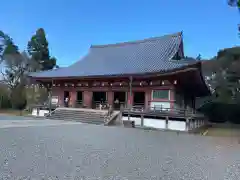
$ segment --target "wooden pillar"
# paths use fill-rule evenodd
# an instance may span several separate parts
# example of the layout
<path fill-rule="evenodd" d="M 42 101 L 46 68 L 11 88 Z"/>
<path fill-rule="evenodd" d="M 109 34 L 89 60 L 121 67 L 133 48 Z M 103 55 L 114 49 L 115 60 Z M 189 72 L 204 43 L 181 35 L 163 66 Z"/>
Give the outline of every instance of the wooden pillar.
<path fill-rule="evenodd" d="M 114 101 L 113 103 L 114 99 L 114 92 L 110 90 L 110 91 L 107 92 L 107 100 L 109 105 L 113 106 Z"/>
<path fill-rule="evenodd" d="M 92 91 L 84 91 L 83 94 L 83 102 L 84 106 L 88 107 L 86 108 L 91 108 L 92 106 Z"/>
<path fill-rule="evenodd" d="M 190 123 L 189 118 L 186 118 L 186 130 L 187 132 L 190 128 Z"/>
<path fill-rule="evenodd" d="M 59 87 L 54 87 L 52 90 L 52 94 L 53 96 L 57 96 L 58 98 L 58 104 L 59 106 L 63 106 L 64 104 L 63 93 L 64 91 Z"/>
<path fill-rule="evenodd" d="M 51 114 L 52 104 L 52 92 L 53 82 L 53 78 L 51 82 L 51 83 L 48 87 L 48 91 L 49 105 L 49 114 Z"/>
<path fill-rule="evenodd" d="M 133 96 L 134 96 L 132 91 L 132 96 L 130 92 L 129 91 L 127 97 L 128 95 L 128 105 L 130 108 L 133 104 Z"/>
<path fill-rule="evenodd" d="M 52 91 L 49 87 L 48 92 L 48 104 L 49 108 L 48 106 L 49 110 L 49 113 L 51 113 L 51 105 L 52 95 Z"/>
<path fill-rule="evenodd" d="M 133 98 L 132 87 L 132 83 L 133 79 L 131 75 L 129 78 L 129 90 L 128 103 L 129 107 L 131 107 L 133 103 Z"/>
<path fill-rule="evenodd" d="M 141 127 L 145 126 L 144 125 L 144 117 L 142 112 L 141 117 Z"/>
<path fill-rule="evenodd" d="M 173 89 L 170 89 L 170 110 L 173 111 L 174 109 L 175 97 L 175 93 Z"/>
<path fill-rule="evenodd" d="M 188 131 L 189 130 L 193 129 L 192 128 L 192 119 L 189 119 Z"/>
<path fill-rule="evenodd" d="M 196 113 L 195 109 L 196 107 L 196 97 L 194 96 L 192 96 L 192 103 L 193 113 Z"/>
<path fill-rule="evenodd" d="M 70 107 L 75 107 L 76 102 L 76 98 L 77 94 L 75 90 L 74 90 L 70 92 Z"/>
<path fill-rule="evenodd" d="M 198 120 L 194 119 L 194 128 L 197 128 L 198 123 L 197 125 L 197 121 Z"/>
<path fill-rule="evenodd" d="M 166 116 L 165 127 L 165 129 L 168 129 L 169 118 L 170 117 Z"/>
<path fill-rule="evenodd" d="M 125 101 L 124 108 L 128 107 L 128 99 L 129 95 L 127 91 L 125 93 Z"/>
<path fill-rule="evenodd" d="M 149 103 L 150 99 L 151 101 L 151 90 L 146 90 L 145 93 L 145 109 L 148 109 L 150 104 Z"/>

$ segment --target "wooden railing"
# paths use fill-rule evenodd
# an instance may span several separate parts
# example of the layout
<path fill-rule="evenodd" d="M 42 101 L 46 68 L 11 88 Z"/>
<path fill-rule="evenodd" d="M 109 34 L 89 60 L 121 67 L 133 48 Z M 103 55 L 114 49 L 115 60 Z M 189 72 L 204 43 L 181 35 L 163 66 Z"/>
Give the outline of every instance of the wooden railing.
<path fill-rule="evenodd" d="M 107 110 L 109 107 L 110 106 L 107 101 L 103 102 L 97 101 L 93 101 L 92 104 L 92 109 L 100 109 Z M 83 101 L 75 101 L 75 102 L 72 106 L 72 107 L 79 108 L 86 108 L 86 105 L 84 105 Z M 113 103 L 113 104 L 112 108 L 115 109 L 121 109 L 119 108 L 123 105 L 125 107 L 127 106 L 126 102 L 121 102 L 117 104 Z"/>
<path fill-rule="evenodd" d="M 107 108 L 107 113 L 104 119 L 104 124 L 107 125 L 108 125 L 109 121 L 110 122 L 113 112 L 114 112 L 113 107 L 108 105 Z"/>
<path fill-rule="evenodd" d="M 108 103 L 106 102 L 102 102 L 102 103 L 99 101 L 95 101 L 93 102 L 92 103 L 92 108 L 95 109 L 107 109 L 108 105 Z M 88 106 L 84 105 L 83 101 L 75 101 L 74 107 L 77 108 L 85 108 Z"/>
<path fill-rule="evenodd" d="M 126 107 L 127 107 L 127 103 L 125 102 L 121 102 L 117 103 L 113 103 L 113 109 L 118 110 L 120 110 L 121 106 Z"/>
<path fill-rule="evenodd" d="M 139 109 L 139 106 L 131 106 L 133 107 L 124 108 L 122 107 L 120 111 L 122 113 L 126 116 L 127 114 L 128 118 L 128 121 L 123 121 L 124 126 L 130 126 L 135 127 L 135 121 L 131 120 L 131 116 L 134 115 L 140 116 L 141 121 L 141 125 L 139 126 L 144 126 L 145 117 L 154 117 L 153 119 L 157 117 L 161 118 L 161 120 L 165 120 L 165 129 L 169 129 L 169 120 L 181 120 L 179 119 L 186 121 L 186 131 L 190 131 L 195 132 L 198 128 L 203 127 L 207 125 L 207 120 L 204 116 L 204 115 L 191 109 L 177 108 L 165 108 L 160 106 L 160 107 L 154 106 L 156 107 L 151 107 Z"/>
<path fill-rule="evenodd" d="M 151 107 L 151 106 L 146 108 L 142 106 L 136 105 L 138 106 L 125 107 L 123 110 L 123 112 L 128 113 L 135 113 L 152 114 L 156 114 L 167 115 L 165 116 L 170 115 L 178 117 L 193 117 L 202 116 L 204 115 L 200 113 L 195 111 L 194 109 L 174 108 L 168 108 L 161 106 L 157 106 Z"/>
<path fill-rule="evenodd" d="M 53 111 L 49 111 L 49 113 L 44 114 L 45 119 L 46 118 L 49 117 L 53 114 L 54 114 L 57 109 L 58 108 L 54 109 Z"/>
<path fill-rule="evenodd" d="M 141 111 L 146 108 L 145 107 L 144 103 L 134 103 L 132 107 L 136 110 L 139 111 Z"/>
<path fill-rule="evenodd" d="M 84 106 L 83 101 L 81 100 L 76 100 L 75 103 L 74 107 L 77 108 L 83 108 Z"/>
<path fill-rule="evenodd" d="M 93 101 L 92 104 L 92 108 L 94 109 L 98 109 L 107 110 L 109 106 L 108 102 L 106 101 L 102 102 L 98 101 Z"/>

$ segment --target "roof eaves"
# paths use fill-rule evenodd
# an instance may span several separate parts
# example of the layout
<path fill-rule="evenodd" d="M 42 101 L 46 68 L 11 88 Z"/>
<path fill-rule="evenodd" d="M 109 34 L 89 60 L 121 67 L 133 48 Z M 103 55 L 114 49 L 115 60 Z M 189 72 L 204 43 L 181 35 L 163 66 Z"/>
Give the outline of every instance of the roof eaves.
<path fill-rule="evenodd" d="M 190 69 L 195 69 L 199 67 L 198 64 L 200 63 L 194 63 L 196 64 L 185 65 L 181 67 L 168 70 L 164 70 L 151 72 L 145 73 L 138 73 L 120 74 L 115 74 L 103 75 L 99 75 L 81 76 L 73 76 L 63 77 L 65 76 L 57 77 L 33 77 L 31 78 L 40 79 L 66 79 L 83 78 L 99 78 L 116 77 L 126 77 L 133 76 L 154 75 L 159 74 L 159 76 L 161 76 L 165 75 L 169 73 L 173 73 L 179 71 Z"/>
<path fill-rule="evenodd" d="M 34 74 L 35 76 L 39 74 L 51 72 L 56 71 L 62 70 L 63 69 L 68 67 L 63 67 L 61 68 L 60 68 L 48 70 L 36 72 L 29 72 L 27 76 L 30 77 L 34 77 Z"/>

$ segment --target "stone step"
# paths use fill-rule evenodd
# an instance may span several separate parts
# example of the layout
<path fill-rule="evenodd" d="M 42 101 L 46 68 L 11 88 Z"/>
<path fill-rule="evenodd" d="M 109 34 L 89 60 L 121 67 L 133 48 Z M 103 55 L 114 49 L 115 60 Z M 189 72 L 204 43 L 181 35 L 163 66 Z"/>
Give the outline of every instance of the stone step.
<path fill-rule="evenodd" d="M 70 119 L 74 120 L 83 119 L 87 121 L 93 120 L 101 122 L 104 122 L 104 119 L 102 118 L 88 117 L 72 117 L 58 116 L 52 116 L 48 119 L 58 119 L 62 120 L 66 119 Z"/>
<path fill-rule="evenodd" d="M 85 114 L 102 114 L 102 115 L 106 113 L 104 113 L 90 112 L 85 111 L 87 112 L 81 111 L 71 111 L 61 110 L 57 110 L 53 112 L 59 112 L 68 113 L 72 113 Z"/>
<path fill-rule="evenodd" d="M 107 112 L 101 112 L 87 111 L 76 111 L 70 110 L 72 111 L 68 110 L 61 110 L 57 109 L 56 111 L 55 109 L 55 112 L 59 112 L 72 113 L 72 112 L 79 113 L 83 113 L 96 114 L 104 114 Z"/>
<path fill-rule="evenodd" d="M 59 112 L 55 112 L 51 115 L 56 114 L 60 114 L 73 115 L 80 115 L 89 116 L 87 115 L 92 116 L 100 116 L 104 117 L 104 115 L 102 114 L 95 114 L 81 113 L 73 113 L 75 112 L 69 113 Z"/>
<path fill-rule="evenodd" d="M 53 117 L 49 119 L 55 120 L 59 120 L 72 121 L 73 121 L 85 123 L 94 124 L 103 124 L 103 120 L 93 119 L 83 119 L 77 118 L 79 119 L 73 119 L 63 118 L 61 119 L 57 117 Z"/>
<path fill-rule="evenodd" d="M 95 118 L 104 119 L 104 117 L 100 116 L 98 116 L 94 115 L 96 116 L 86 115 L 88 116 L 84 115 L 73 115 L 59 114 L 55 114 L 49 117 L 55 116 L 56 117 L 65 117 L 65 118 L 69 117 L 76 118 L 81 117 L 82 118 L 86 118 L 90 117 L 91 118 Z"/>
<path fill-rule="evenodd" d="M 67 113 L 63 113 L 59 112 L 60 113 L 55 113 L 51 115 L 60 115 L 73 116 L 85 116 L 98 117 L 104 117 L 106 116 L 95 114 L 77 114 L 73 113 L 71 114 Z"/>
<path fill-rule="evenodd" d="M 106 113 L 102 112 L 86 111 L 74 110 L 58 109 L 52 113 L 50 117 L 47 117 L 50 119 L 71 121 L 75 121 L 80 122 L 94 124 L 103 124 L 104 122 L 105 114 Z"/>
<path fill-rule="evenodd" d="M 69 112 L 55 112 L 53 113 L 52 114 L 52 115 L 56 114 L 71 115 L 77 115 L 82 116 L 80 115 L 86 116 L 90 115 L 91 116 L 95 116 L 104 117 L 104 114 L 89 113 L 83 113 Z"/>

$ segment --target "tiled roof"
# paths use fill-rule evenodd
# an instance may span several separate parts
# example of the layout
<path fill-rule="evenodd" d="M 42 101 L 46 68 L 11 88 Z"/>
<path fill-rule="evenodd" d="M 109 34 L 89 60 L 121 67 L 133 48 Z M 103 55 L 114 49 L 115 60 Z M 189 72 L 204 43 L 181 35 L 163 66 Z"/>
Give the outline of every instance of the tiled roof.
<path fill-rule="evenodd" d="M 178 51 L 182 42 L 182 33 L 177 33 L 168 35 L 136 41 L 105 45 L 92 45 L 88 53 L 85 57 L 79 61 L 68 67 L 47 71 L 29 74 L 32 77 L 44 78 L 47 77 L 51 78 L 58 77 L 79 77 L 98 76 L 121 75 L 136 74 L 158 72 L 164 72 L 169 71 L 183 67 L 190 64 L 195 63 L 194 61 L 176 60 L 172 60 Z"/>

